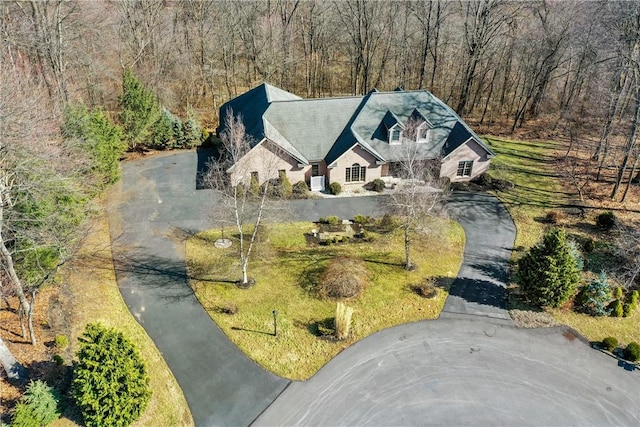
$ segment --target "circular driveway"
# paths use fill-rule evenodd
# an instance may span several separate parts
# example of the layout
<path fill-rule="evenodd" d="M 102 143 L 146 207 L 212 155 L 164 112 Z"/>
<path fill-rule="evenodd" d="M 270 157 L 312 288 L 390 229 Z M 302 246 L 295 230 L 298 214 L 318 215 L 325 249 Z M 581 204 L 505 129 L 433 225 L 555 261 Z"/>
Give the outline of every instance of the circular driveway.
<path fill-rule="evenodd" d="M 207 157 L 202 153 L 175 152 L 124 163 L 120 192 L 111 200 L 110 221 L 115 266 L 120 290 L 130 310 L 153 339 L 180 384 L 197 426 L 234 425 L 465 425 L 640 425 L 640 373 L 627 371 L 614 360 L 591 349 L 566 329 L 522 330 L 514 327 L 504 309 L 503 298 L 506 262 L 513 244 L 512 224 L 502 204 L 491 196 L 465 193 L 454 194 L 450 203 L 453 215 L 461 222 L 467 235 L 465 260 L 440 319 L 395 327 L 373 335 L 342 352 L 308 381 L 291 383 L 266 372 L 241 353 L 216 326 L 190 290 L 184 256 L 184 237 L 213 226 L 208 212 L 215 199 L 208 190 L 197 190 L 196 173 Z M 289 219 L 312 220 L 328 215 L 379 214 L 378 198 L 359 197 L 288 202 Z"/>
<path fill-rule="evenodd" d="M 640 377 L 637 372 L 629 372 L 618 366 L 614 360 L 590 348 L 565 328 L 525 330 L 515 328 L 501 321 L 468 318 L 449 318 L 404 325 L 380 332 L 352 346 L 331 361 L 307 382 L 293 382 L 253 425 L 257 426 L 294 425 L 319 426 L 421 426 L 426 425 L 529 426 L 636 426 L 640 425 Z"/>

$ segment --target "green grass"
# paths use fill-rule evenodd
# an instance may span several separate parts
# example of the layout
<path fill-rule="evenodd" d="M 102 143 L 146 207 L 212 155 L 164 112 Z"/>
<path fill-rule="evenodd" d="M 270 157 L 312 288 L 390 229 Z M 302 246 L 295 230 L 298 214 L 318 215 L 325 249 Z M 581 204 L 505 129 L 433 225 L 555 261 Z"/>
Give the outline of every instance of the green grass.
<path fill-rule="evenodd" d="M 550 211 L 557 210 L 566 204 L 571 203 L 571 194 L 567 194 L 556 172 L 554 152 L 563 149 L 558 143 L 547 141 L 530 142 L 526 141 L 516 141 L 493 137 L 484 137 L 498 157 L 493 160 L 489 174 L 493 178 L 505 180 L 513 184 L 513 189 L 495 192 L 507 207 L 517 227 L 517 233 L 515 246 L 528 248 L 536 244 L 541 238 L 545 230 L 545 224 L 540 221 Z"/>
<path fill-rule="evenodd" d="M 563 146 L 558 143 L 546 141 L 530 142 L 526 141 L 516 141 L 493 137 L 485 137 L 497 156 L 492 162 L 490 173 L 492 178 L 508 181 L 514 184 L 514 188 L 494 193 L 505 203 L 516 225 L 517 231 L 515 246 L 526 250 L 537 243 L 550 225 L 541 221 L 549 211 L 556 211 L 562 214 L 558 225 L 565 228 L 569 236 L 575 241 L 580 242 L 587 238 L 593 238 L 596 248 L 591 254 L 583 254 L 585 261 L 582 283 L 584 284 L 591 280 L 603 269 L 609 270 L 616 261 L 610 236 L 598 230 L 594 225 L 596 212 L 591 213 L 585 218 L 572 217 L 563 212 L 563 208 L 575 202 L 575 193 L 566 187 L 558 175 L 555 163 L 556 153 L 563 150 Z M 577 313 L 568 308 L 548 310 L 557 322 L 571 326 L 592 341 L 598 341 L 608 336 L 614 336 L 624 343 L 631 341 L 640 342 L 640 314 L 638 310 L 629 318 L 594 317 Z"/>
<path fill-rule="evenodd" d="M 568 325 L 577 330 L 591 341 L 600 341 L 608 336 L 615 336 L 623 346 L 631 341 L 640 342 L 640 313 L 637 308 L 632 316 L 626 318 L 604 317 L 594 317 L 565 310 L 556 309 L 549 311 L 558 322 Z"/>
<path fill-rule="evenodd" d="M 230 339 L 252 359 L 267 369 L 283 377 L 299 380 L 309 378 L 328 361 L 349 345 L 379 330 L 407 322 L 437 318 L 444 304 L 448 287 L 461 266 L 465 232 L 454 222 L 442 221 L 438 231 L 429 236 L 414 238 L 412 254 L 419 269 L 409 272 L 402 267 L 404 257 L 402 236 L 398 233 L 384 234 L 373 233 L 373 242 L 325 246 L 308 246 L 303 235 L 315 227 L 312 223 L 274 224 L 268 226 L 249 269 L 249 275 L 257 284 L 249 290 L 238 289 L 232 282 L 238 279 L 237 241 L 230 249 L 215 249 L 213 243 L 220 235 L 220 231 L 212 230 L 195 236 L 187 242 L 187 262 L 192 285 L 201 303 Z M 370 276 L 367 288 L 360 296 L 346 302 L 354 310 L 351 337 L 340 342 L 319 338 L 314 332 L 315 324 L 335 315 L 336 301 L 322 300 L 317 294 L 315 285 L 327 261 L 338 256 L 357 257 L 365 261 Z M 409 288 L 428 277 L 438 277 L 441 287 L 434 298 L 424 299 Z M 234 315 L 224 314 L 221 309 L 231 303 L 237 305 L 238 313 Z M 273 309 L 278 310 L 278 337 L 273 337 Z"/>

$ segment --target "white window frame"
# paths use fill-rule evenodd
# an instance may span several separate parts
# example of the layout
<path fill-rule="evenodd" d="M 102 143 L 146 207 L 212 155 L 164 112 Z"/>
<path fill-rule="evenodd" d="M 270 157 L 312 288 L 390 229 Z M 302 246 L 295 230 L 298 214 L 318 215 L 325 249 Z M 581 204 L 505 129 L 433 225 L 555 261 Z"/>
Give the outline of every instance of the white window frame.
<path fill-rule="evenodd" d="M 467 178 L 471 177 L 473 171 L 473 167 L 474 161 L 472 160 L 463 160 L 458 162 L 458 166 L 457 170 L 456 177 L 461 178 Z"/>
<path fill-rule="evenodd" d="M 402 131 L 401 127 L 397 124 L 396 124 L 389 129 L 389 134 L 388 136 L 390 145 L 397 145 L 401 144 L 402 136 Z M 397 139 L 393 139 L 394 133 L 397 131 L 398 138 Z"/>
<path fill-rule="evenodd" d="M 429 126 L 425 123 L 421 123 L 417 128 L 416 131 L 416 142 L 419 143 L 426 143 L 430 141 L 431 137 L 431 130 Z M 421 138 L 421 134 L 424 130 L 424 138 Z"/>

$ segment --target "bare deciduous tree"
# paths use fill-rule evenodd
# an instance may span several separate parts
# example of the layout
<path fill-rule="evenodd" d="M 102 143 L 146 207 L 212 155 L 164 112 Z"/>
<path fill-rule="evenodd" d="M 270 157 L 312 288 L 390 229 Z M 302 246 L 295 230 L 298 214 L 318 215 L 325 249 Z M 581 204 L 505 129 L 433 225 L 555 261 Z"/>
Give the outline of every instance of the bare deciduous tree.
<path fill-rule="evenodd" d="M 209 163 L 209 167 L 203 178 L 204 184 L 213 189 L 216 196 L 216 206 L 215 210 L 216 220 L 223 223 L 232 223 L 238 232 L 241 276 L 240 285 L 249 285 L 248 267 L 257 238 L 259 229 L 264 219 L 265 212 L 268 208 L 269 197 L 273 195 L 272 188 L 274 178 L 278 176 L 277 164 L 280 152 L 276 147 L 265 147 L 267 140 L 261 146 L 266 148 L 265 155 L 250 157 L 246 156 L 256 144 L 252 136 L 248 134 L 241 116 L 235 116 L 230 108 L 224 119 L 224 129 L 220 137 L 222 144 L 222 152 L 219 159 Z M 264 183 L 260 185 L 260 175 L 265 178 Z"/>
<path fill-rule="evenodd" d="M 394 176 L 401 179 L 388 199 L 387 210 L 400 219 L 400 226 L 404 235 L 405 257 L 405 268 L 409 270 L 414 268 L 411 256 L 411 242 L 415 233 L 425 233 L 433 230 L 433 219 L 444 215 L 443 203 L 446 197 L 448 189 L 445 182 L 439 177 L 440 169 L 440 159 L 424 160 L 421 151 L 425 144 L 416 142 L 416 134 L 419 127 L 423 122 L 412 118 L 406 123 L 401 144 L 402 156 L 394 165 Z"/>

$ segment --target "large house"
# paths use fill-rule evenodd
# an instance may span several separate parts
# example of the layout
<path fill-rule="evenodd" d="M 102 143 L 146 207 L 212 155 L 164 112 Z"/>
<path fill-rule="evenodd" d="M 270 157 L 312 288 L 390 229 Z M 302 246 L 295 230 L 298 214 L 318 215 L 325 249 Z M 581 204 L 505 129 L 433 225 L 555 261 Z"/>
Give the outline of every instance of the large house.
<path fill-rule="evenodd" d="M 263 182 L 285 172 L 291 182 L 305 181 L 311 185 L 312 190 L 321 190 L 331 182 L 337 182 L 344 186 L 362 185 L 375 179 L 392 177 L 397 163 L 404 158 L 403 144 L 410 143 L 406 135 L 411 135 L 411 142 L 422 159 L 437 159 L 440 163 L 440 177 L 447 177 L 453 182 L 471 180 L 486 171 L 494 154 L 451 108 L 427 90 L 380 92 L 374 90 L 363 96 L 305 99 L 265 83 L 229 101 L 220 107 L 221 126 L 217 129 L 219 134 L 224 131 L 224 119 L 229 111 L 240 117 L 253 141 L 251 150 L 230 171 L 237 180 L 248 180 L 252 176 Z"/>

